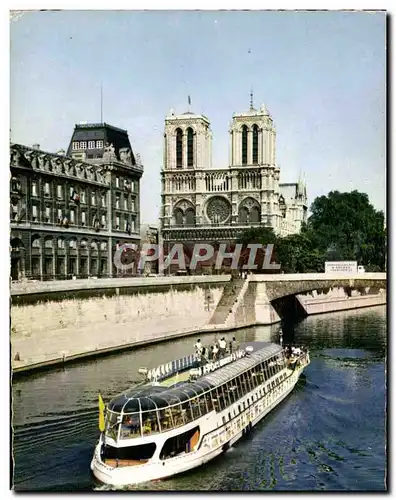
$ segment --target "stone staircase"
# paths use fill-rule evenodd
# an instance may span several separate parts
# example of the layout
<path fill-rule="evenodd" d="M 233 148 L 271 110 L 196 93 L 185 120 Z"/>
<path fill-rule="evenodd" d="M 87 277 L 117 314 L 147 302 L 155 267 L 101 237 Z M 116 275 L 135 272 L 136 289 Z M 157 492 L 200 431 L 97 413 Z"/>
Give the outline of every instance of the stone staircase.
<path fill-rule="evenodd" d="M 228 316 L 232 310 L 232 308 L 240 293 L 245 283 L 245 279 L 234 279 L 225 285 L 222 296 L 209 322 L 209 324 L 213 325 L 218 324 L 225 324 Z"/>
<path fill-rule="evenodd" d="M 236 327 L 247 325 L 250 325 L 256 322 L 255 308 L 256 288 L 256 283 L 249 280 L 248 286 L 245 292 L 238 303 L 234 316 L 232 325 Z"/>
<path fill-rule="evenodd" d="M 237 312 L 244 308 L 245 299 L 247 291 L 249 287 L 249 279 L 245 279 L 241 289 L 240 289 L 239 293 L 236 298 L 227 317 L 226 316 L 225 324 L 228 326 L 237 326 L 237 316 L 238 316 Z"/>

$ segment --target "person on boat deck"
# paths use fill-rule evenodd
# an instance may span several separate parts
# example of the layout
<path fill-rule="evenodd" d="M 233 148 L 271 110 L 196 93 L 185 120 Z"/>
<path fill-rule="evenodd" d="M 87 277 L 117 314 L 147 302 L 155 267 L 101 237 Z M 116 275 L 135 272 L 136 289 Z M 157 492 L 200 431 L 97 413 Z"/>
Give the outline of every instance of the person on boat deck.
<path fill-rule="evenodd" d="M 212 346 L 213 360 L 217 360 L 218 358 L 219 349 L 216 342 L 215 344 L 214 342 L 213 348 Z"/>
<path fill-rule="evenodd" d="M 230 342 L 229 345 L 230 353 L 231 353 L 237 350 L 238 347 L 237 342 L 235 336 L 234 336 Z"/>
<path fill-rule="evenodd" d="M 224 337 L 222 337 L 219 342 L 219 358 L 221 358 L 225 356 L 226 352 L 226 341 Z"/>
<path fill-rule="evenodd" d="M 200 352 L 202 351 L 202 347 L 203 347 L 201 343 L 200 339 L 198 339 L 194 346 L 196 351 L 196 352 Z"/>

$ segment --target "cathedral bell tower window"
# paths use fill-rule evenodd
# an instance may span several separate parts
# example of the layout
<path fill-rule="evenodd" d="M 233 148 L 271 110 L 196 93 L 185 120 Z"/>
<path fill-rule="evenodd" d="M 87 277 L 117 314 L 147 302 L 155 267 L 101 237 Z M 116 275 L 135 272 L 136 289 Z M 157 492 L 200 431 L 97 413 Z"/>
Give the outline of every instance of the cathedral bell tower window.
<path fill-rule="evenodd" d="M 253 126 L 252 149 L 252 163 L 254 164 L 258 164 L 258 131 L 259 133 L 258 126 L 256 125 Z"/>
<path fill-rule="evenodd" d="M 182 168 L 183 166 L 183 134 L 181 130 L 182 129 L 177 129 L 176 134 L 176 167 L 178 168 Z"/>
<path fill-rule="evenodd" d="M 187 133 L 187 165 L 188 167 L 192 167 L 194 162 L 194 136 L 192 128 L 188 128 Z"/>
<path fill-rule="evenodd" d="M 246 125 L 243 125 L 242 128 L 242 164 L 245 165 L 247 164 L 247 160 L 248 142 L 248 129 Z"/>

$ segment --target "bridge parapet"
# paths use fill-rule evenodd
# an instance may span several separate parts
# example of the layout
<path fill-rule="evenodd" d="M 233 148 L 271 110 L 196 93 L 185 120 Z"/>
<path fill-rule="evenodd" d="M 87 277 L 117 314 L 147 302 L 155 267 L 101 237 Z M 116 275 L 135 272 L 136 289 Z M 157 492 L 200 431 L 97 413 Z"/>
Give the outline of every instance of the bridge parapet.
<path fill-rule="evenodd" d="M 306 274 L 255 275 L 249 277 L 250 281 L 264 282 L 269 301 L 284 297 L 291 295 L 295 295 L 315 290 L 346 287 L 355 288 L 363 288 L 367 287 L 386 288 L 386 273 L 361 273 L 357 274 L 335 273 L 308 273 Z"/>

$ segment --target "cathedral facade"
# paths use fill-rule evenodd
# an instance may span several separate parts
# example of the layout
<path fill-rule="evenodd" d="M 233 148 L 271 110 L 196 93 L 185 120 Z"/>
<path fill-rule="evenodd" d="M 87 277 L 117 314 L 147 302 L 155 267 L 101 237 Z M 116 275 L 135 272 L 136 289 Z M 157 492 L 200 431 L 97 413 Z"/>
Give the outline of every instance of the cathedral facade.
<path fill-rule="evenodd" d="M 250 109 L 243 113 L 234 114 L 229 131 L 229 167 L 220 169 L 212 167 L 212 135 L 208 118 L 191 112 L 176 115 L 171 111 L 165 120 L 163 167 L 161 173 L 162 184 L 161 233 L 164 245 L 168 246 L 177 243 L 233 243 L 244 229 L 253 226 L 272 227 L 276 235 L 283 236 L 298 233 L 307 216 L 307 203 L 306 186 L 301 182 L 285 184 L 280 183 L 280 170 L 276 162 L 276 133 L 272 117 L 265 106 L 255 109 L 251 100 Z"/>

